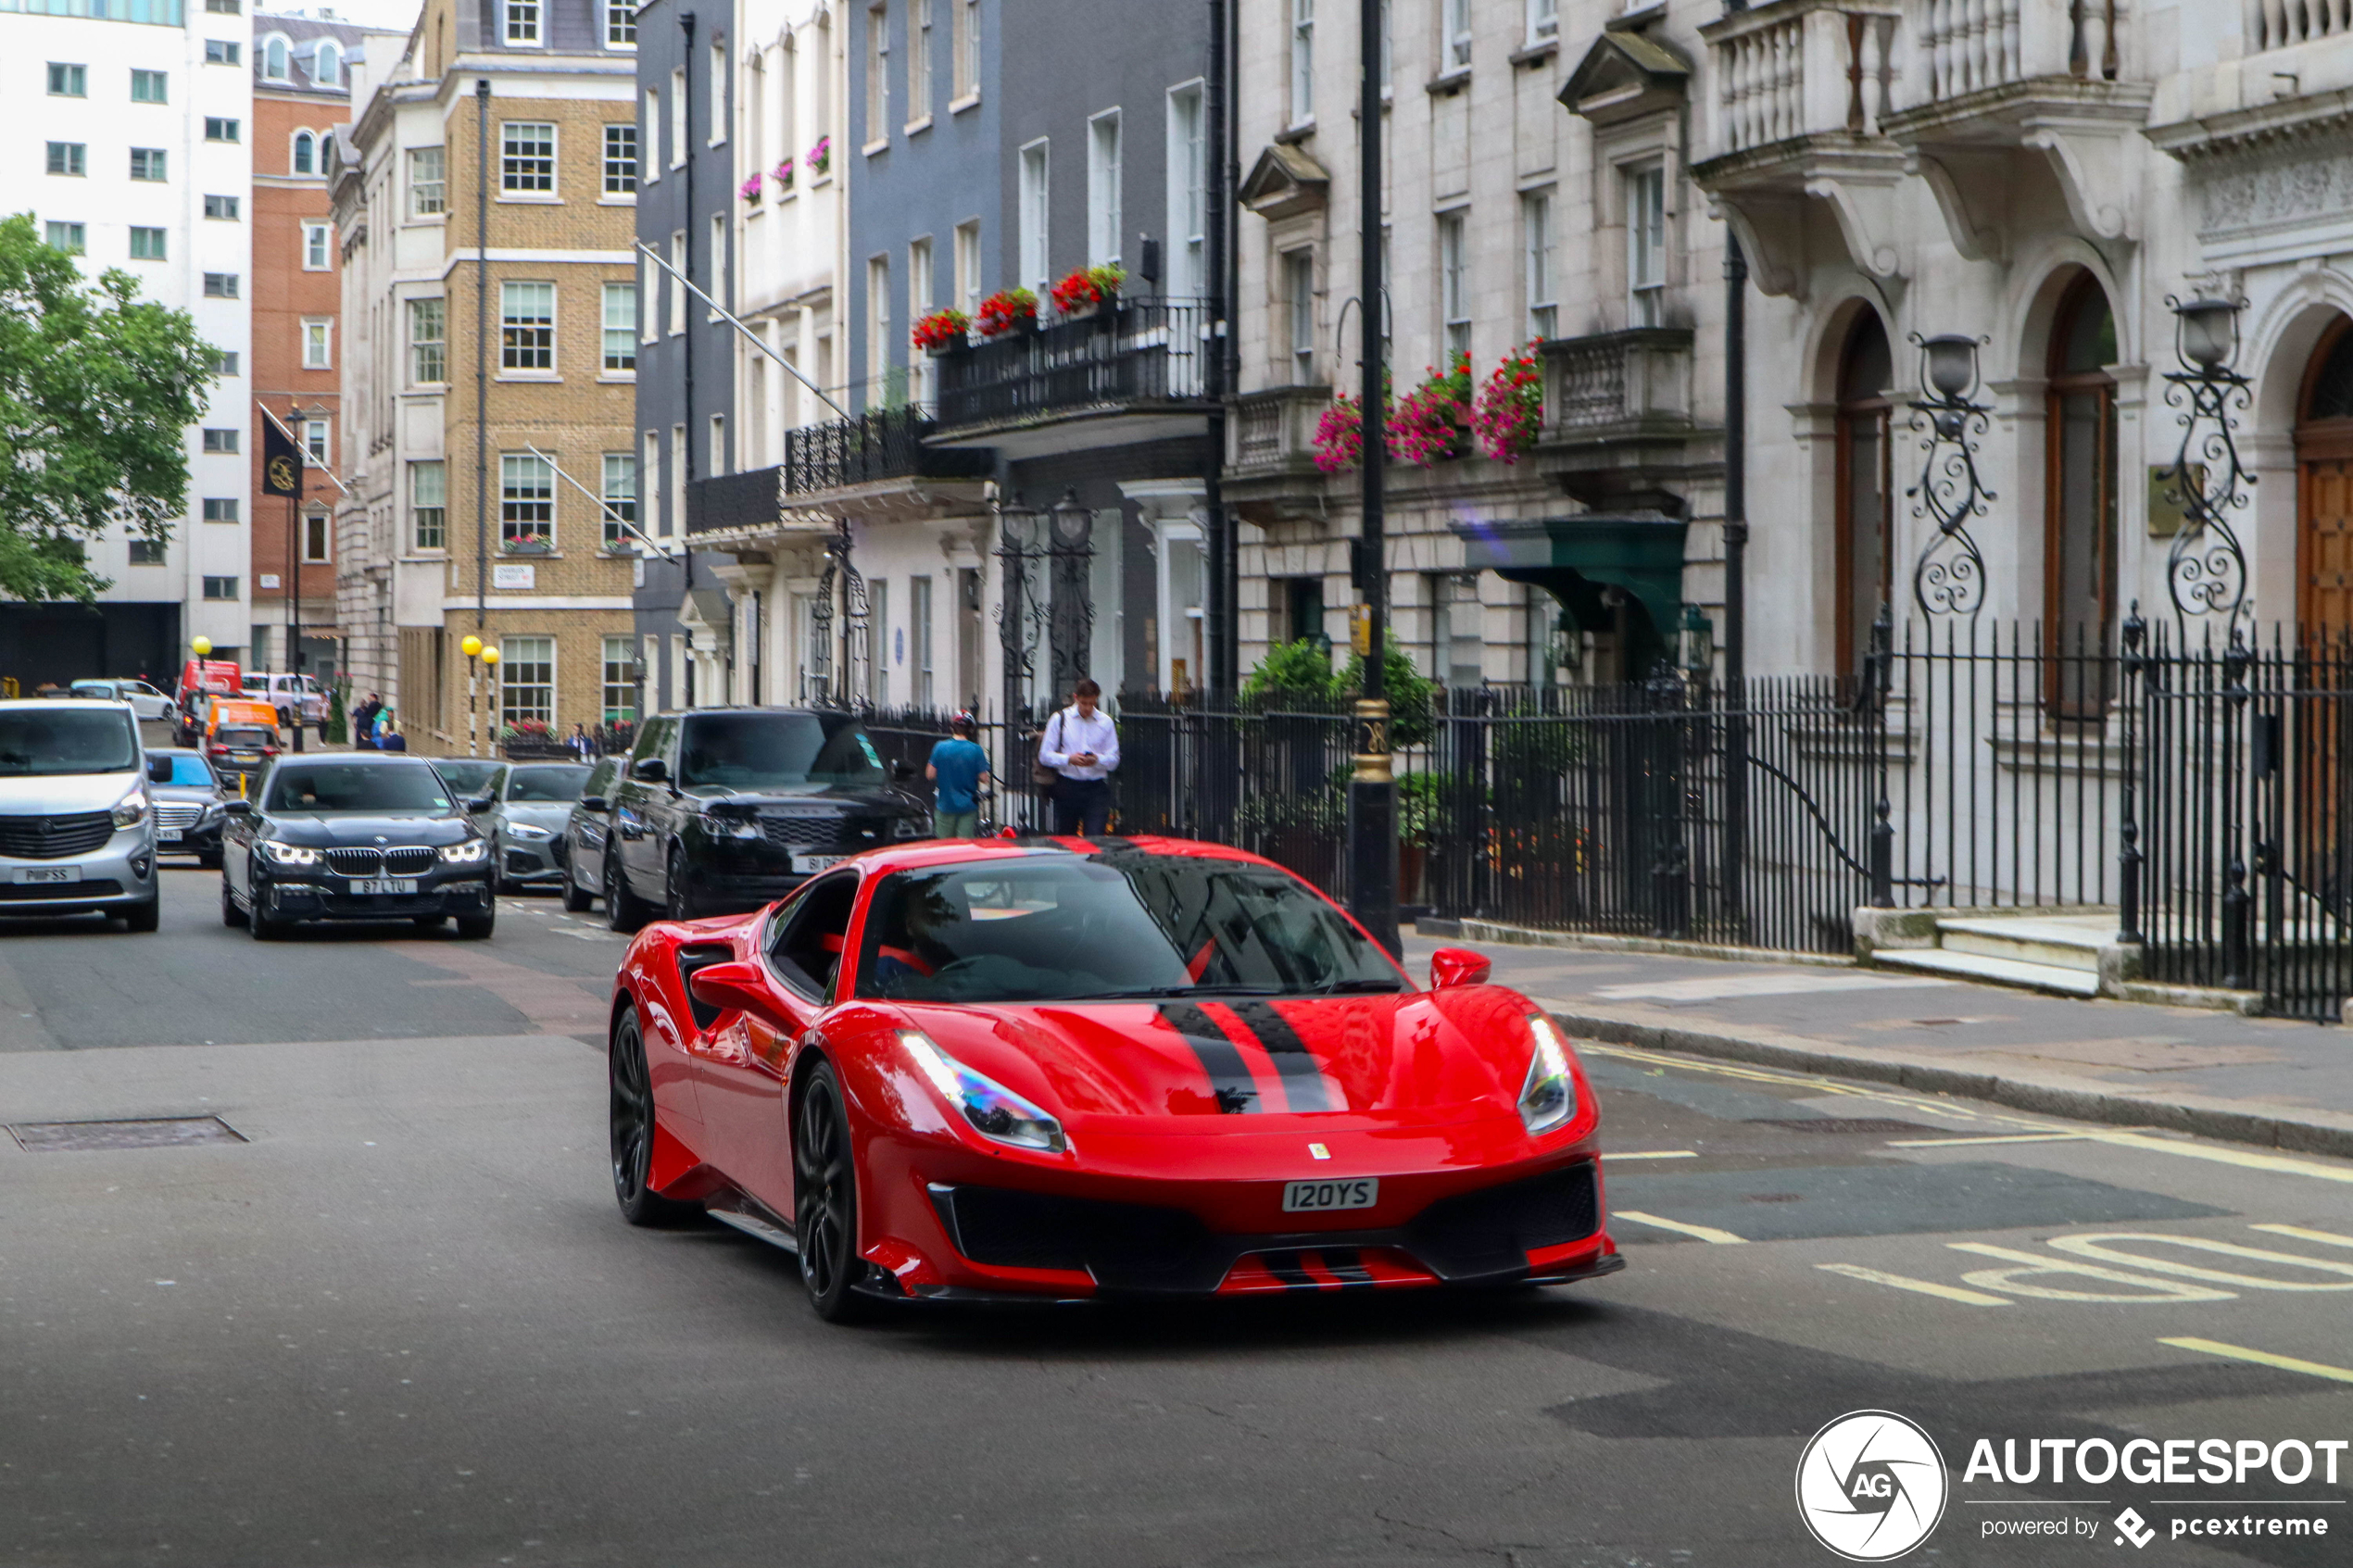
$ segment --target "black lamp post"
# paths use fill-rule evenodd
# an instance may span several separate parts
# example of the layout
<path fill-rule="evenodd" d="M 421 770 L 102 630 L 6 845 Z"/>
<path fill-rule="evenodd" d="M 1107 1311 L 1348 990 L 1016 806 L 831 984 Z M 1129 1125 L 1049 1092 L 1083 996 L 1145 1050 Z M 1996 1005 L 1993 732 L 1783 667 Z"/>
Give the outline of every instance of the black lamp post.
<path fill-rule="evenodd" d="M 2179 619 L 2221 612 L 2231 635 L 2240 633 L 2248 579 L 2246 561 L 2226 514 L 2244 504 L 2255 476 L 2244 468 L 2234 442 L 2235 418 L 2250 407 L 2249 379 L 2233 369 L 2241 300 L 2201 297 L 2184 303 L 2167 297 L 2177 321 L 2176 356 L 2183 369 L 2166 373 L 2168 402 L 2182 411 L 2183 435 L 2175 465 L 2168 477 L 2171 494 L 2183 508 L 2183 521 L 2169 554 L 2169 585 Z"/>
<path fill-rule="evenodd" d="M 1363 684 L 1353 716 L 1353 766 L 1350 789 L 1350 908 L 1361 925 L 1394 955 L 1402 951 L 1397 917 L 1397 851 L 1389 704 L 1386 695 L 1387 590 L 1384 543 L 1383 352 L 1373 311 L 1384 295 L 1382 245 L 1381 79 L 1385 0 L 1360 0 L 1359 204 L 1361 299 L 1366 303 L 1360 401 L 1363 437 L 1361 532 L 1355 559 L 1359 587 L 1365 599 L 1367 630 Z"/>
<path fill-rule="evenodd" d="M 1914 502 L 1913 514 L 1936 525 L 1917 559 L 1913 578 L 1915 598 L 1924 616 L 1974 615 L 1982 608 L 1985 593 L 1985 563 L 1966 524 L 1996 495 L 1982 485 L 1975 465 L 1973 439 L 1987 433 L 1990 407 L 1970 397 L 1978 383 L 1978 349 L 1982 340 L 1954 333 L 1922 339 L 1917 332 L 1910 339 L 1919 347 L 1922 396 L 1909 405 L 1915 413 L 1914 429 L 1924 431 L 1922 479 L 1906 494 Z"/>

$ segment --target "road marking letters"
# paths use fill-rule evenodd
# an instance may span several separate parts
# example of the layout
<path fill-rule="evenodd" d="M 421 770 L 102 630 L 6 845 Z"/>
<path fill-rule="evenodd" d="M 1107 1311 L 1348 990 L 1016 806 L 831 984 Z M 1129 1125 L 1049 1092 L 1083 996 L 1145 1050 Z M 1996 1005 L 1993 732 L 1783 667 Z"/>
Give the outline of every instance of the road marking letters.
<path fill-rule="evenodd" d="M 1969 1305 L 1996 1307 L 2013 1304 L 2008 1298 L 1848 1264 L 1827 1263 L 1815 1265 L 1819 1270 Z"/>

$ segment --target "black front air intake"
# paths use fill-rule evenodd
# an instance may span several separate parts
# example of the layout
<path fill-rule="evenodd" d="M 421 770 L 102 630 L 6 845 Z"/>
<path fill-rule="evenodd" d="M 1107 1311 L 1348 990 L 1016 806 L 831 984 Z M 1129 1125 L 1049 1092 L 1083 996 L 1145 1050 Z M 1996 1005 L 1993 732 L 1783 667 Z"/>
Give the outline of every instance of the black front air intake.
<path fill-rule="evenodd" d="M 1460 1195 L 1430 1205 L 1406 1227 L 1406 1243 L 1410 1250 L 1447 1279 L 1481 1275 L 1526 1266 L 1525 1253 L 1592 1236 L 1600 1223 L 1592 1162 L 1585 1161 L 1518 1182 Z"/>
<path fill-rule="evenodd" d="M 932 1188 L 933 1200 L 960 1253 L 975 1262 L 1000 1267 L 1088 1272 L 1104 1290 L 1171 1291 L 1213 1290 L 1223 1277 L 1230 1257 L 1195 1216 L 1179 1210 L 1063 1198 L 1007 1189 L 966 1186 Z"/>

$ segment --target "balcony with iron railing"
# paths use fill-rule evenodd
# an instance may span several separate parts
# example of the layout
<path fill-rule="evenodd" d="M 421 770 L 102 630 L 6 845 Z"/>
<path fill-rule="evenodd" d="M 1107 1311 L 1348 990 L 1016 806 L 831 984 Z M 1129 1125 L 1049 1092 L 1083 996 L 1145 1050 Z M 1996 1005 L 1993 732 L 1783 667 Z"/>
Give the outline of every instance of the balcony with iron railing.
<path fill-rule="evenodd" d="M 938 358 L 938 431 L 955 438 L 1067 420 L 1131 413 L 1205 414 L 1210 406 L 1207 384 L 1213 313 L 1204 301 L 1117 296 L 1090 310 L 1058 318 L 943 354 Z"/>
<path fill-rule="evenodd" d="M 691 482 L 687 488 L 687 522 L 689 534 L 751 529 L 779 522 L 786 510 L 851 500 L 871 490 L 917 487 L 926 481 L 978 482 L 990 474 L 993 461 L 986 450 L 932 447 L 925 440 L 936 427 L 927 408 L 912 404 L 870 410 L 855 417 L 786 431 L 784 461 L 772 467 Z"/>

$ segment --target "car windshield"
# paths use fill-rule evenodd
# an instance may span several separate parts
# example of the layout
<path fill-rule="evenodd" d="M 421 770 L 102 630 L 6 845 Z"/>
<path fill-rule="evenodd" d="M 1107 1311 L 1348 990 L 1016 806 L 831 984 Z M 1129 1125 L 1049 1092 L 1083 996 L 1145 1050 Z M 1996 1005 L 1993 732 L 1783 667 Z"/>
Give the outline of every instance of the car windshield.
<path fill-rule="evenodd" d="M 74 683 L 70 688 L 75 696 L 87 697 L 110 698 L 117 695 L 115 684 L 109 682 L 89 681 Z"/>
<path fill-rule="evenodd" d="M 137 733 L 128 713 L 106 709 L 29 709 L 0 712 L 0 777 L 80 774 L 120 771 L 138 766 L 141 754 Z"/>
<path fill-rule="evenodd" d="M 506 793 L 507 800 L 516 803 L 566 803 L 577 800 L 581 795 L 589 771 L 585 766 L 551 765 L 515 768 L 510 774 Z"/>
<path fill-rule="evenodd" d="M 1088 859 L 1051 854 L 896 872 L 876 891 L 866 924 L 858 993 L 875 998 L 968 1003 L 1118 997 L 1394 992 L 1406 988 L 1398 968 L 1336 909 L 1300 880 L 1276 868 L 1190 857 L 1114 850 Z"/>
<path fill-rule="evenodd" d="M 198 787 L 212 787 L 217 782 L 208 763 L 199 756 L 175 753 L 164 758 L 150 757 L 151 763 L 159 759 L 168 763 L 170 771 L 167 778 L 153 778 L 152 782 L 160 784 Z"/>
<path fill-rule="evenodd" d="M 495 790 L 496 782 L 506 765 L 496 761 L 437 759 L 433 764 L 459 795 L 470 798 Z"/>
<path fill-rule="evenodd" d="M 359 812 L 447 813 L 452 807 L 441 778 L 431 766 L 419 763 L 376 762 L 281 764 L 272 774 L 266 811 L 301 813 Z"/>
<path fill-rule="evenodd" d="M 737 790 L 786 789 L 881 783 L 885 775 L 880 757 L 856 720 L 844 714 L 749 712 L 695 716 L 685 722 L 680 752 L 679 784 L 682 788 L 718 787 Z"/>
<path fill-rule="evenodd" d="M 260 727 L 238 726 L 223 726 L 216 732 L 215 740 L 217 745 L 240 748 L 257 748 L 274 744 L 274 731 Z"/>

